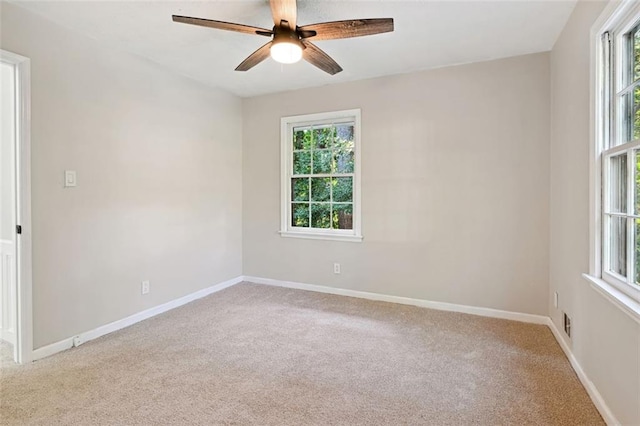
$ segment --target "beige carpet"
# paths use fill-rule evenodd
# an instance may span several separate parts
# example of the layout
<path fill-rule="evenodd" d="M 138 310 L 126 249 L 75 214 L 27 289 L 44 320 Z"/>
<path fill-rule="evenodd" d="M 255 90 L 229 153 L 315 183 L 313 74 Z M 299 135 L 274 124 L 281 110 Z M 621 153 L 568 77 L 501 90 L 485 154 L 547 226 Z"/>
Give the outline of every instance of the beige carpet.
<path fill-rule="evenodd" d="M 409 425 L 425 424 L 440 425 L 595 425 L 604 424 L 548 328 L 543 326 L 251 284 L 241 284 L 129 328 L 27 366 L 2 366 L 0 384 L 0 424 L 76 425 L 195 424 L 344 425 L 366 424 Z"/>

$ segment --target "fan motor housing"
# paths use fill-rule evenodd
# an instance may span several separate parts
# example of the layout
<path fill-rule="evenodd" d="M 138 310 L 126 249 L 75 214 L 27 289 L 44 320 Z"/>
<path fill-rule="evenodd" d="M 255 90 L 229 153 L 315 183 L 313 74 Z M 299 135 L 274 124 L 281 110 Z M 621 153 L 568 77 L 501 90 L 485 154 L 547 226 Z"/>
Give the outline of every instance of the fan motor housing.
<path fill-rule="evenodd" d="M 299 45 L 301 49 L 305 49 L 305 47 L 296 31 L 292 30 L 284 25 L 278 26 L 273 26 L 273 44 L 282 43 L 293 43 Z"/>

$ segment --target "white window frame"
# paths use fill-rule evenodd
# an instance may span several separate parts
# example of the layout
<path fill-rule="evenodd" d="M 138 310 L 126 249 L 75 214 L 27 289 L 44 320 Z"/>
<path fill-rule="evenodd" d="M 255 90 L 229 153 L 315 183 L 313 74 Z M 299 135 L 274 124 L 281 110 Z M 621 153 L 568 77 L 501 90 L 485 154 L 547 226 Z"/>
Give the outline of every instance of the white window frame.
<path fill-rule="evenodd" d="M 616 65 L 624 56 L 622 37 L 640 22 L 640 4 L 632 0 L 625 0 L 621 2 L 610 2 L 591 28 L 591 103 L 590 195 L 590 248 L 589 273 L 582 275 L 590 282 L 592 287 L 633 319 L 640 323 L 640 287 L 629 283 L 616 274 L 607 271 L 609 250 L 609 241 L 606 237 L 607 215 L 605 211 L 610 194 L 606 184 L 605 173 L 609 172 L 607 159 L 612 156 L 626 152 L 632 152 L 640 146 L 640 139 L 610 148 L 609 140 L 615 140 L 621 128 L 618 94 L 623 68 Z M 627 187 L 631 188 L 636 184 L 632 181 L 635 162 L 627 161 Z M 627 276 L 633 273 L 632 258 L 627 257 Z M 632 241 L 635 237 L 633 228 L 627 227 L 627 241 Z M 632 206 L 633 201 L 629 190 L 627 198 L 628 209 Z M 609 72 L 610 66 L 614 66 L 615 75 Z M 607 36 L 610 42 L 604 42 Z"/>
<path fill-rule="evenodd" d="M 359 242 L 363 240 L 362 232 L 361 205 L 361 109 L 346 110 L 284 117 L 281 118 L 281 225 L 280 234 L 284 237 Z M 353 229 L 349 230 L 336 229 L 298 228 L 291 226 L 291 180 L 293 173 L 292 163 L 293 159 L 293 128 L 297 127 L 327 124 L 352 120 L 354 124 L 354 162 L 353 185 Z"/>

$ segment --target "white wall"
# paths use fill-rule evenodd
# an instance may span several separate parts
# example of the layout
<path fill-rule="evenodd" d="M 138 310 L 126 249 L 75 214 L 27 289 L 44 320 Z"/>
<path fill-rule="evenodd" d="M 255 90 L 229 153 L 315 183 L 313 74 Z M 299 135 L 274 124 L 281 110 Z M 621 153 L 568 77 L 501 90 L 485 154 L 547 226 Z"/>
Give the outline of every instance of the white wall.
<path fill-rule="evenodd" d="M 626 425 L 640 425 L 640 326 L 595 292 L 581 276 L 589 267 L 589 110 L 590 72 L 589 29 L 604 7 L 604 2 L 579 2 L 551 54 L 552 116 L 551 160 L 551 230 L 549 311 L 554 322 L 561 330 L 563 309 L 572 317 L 572 341 L 568 341 L 576 357 L 619 421 Z M 560 309 L 555 309 L 552 296 L 558 290 Z"/>
<path fill-rule="evenodd" d="M 165 71 L 153 64 L 73 33 L 16 6 L 2 2 L 0 47 L 31 58 L 32 88 L 32 169 L 34 348 L 38 348 L 242 274 L 241 227 L 242 213 L 241 100 L 233 95 L 211 89 Z M 63 172 L 66 168 L 78 171 L 78 188 L 63 189 Z M 141 296 L 140 281 L 151 280 L 151 294 Z"/>
<path fill-rule="evenodd" d="M 244 210 L 243 230 L 244 271 L 247 275 L 536 314 L 547 315 L 548 275 L 549 71 L 548 53 L 507 59 L 244 99 L 243 108 Z M 280 117 L 284 116 L 353 108 L 362 109 L 362 187 L 364 243 L 351 243 L 281 238 L 278 233 L 280 220 Z M 333 262 L 342 263 L 342 275 L 333 275 Z"/>

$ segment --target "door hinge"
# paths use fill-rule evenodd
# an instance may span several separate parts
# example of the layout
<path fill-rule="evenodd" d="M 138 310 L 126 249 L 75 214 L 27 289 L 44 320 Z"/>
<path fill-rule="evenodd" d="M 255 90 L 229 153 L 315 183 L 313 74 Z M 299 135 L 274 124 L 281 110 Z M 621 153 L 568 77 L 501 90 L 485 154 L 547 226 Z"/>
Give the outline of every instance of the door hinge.
<path fill-rule="evenodd" d="M 22 229 L 21 225 L 16 225 L 16 233 L 18 234 L 22 234 Z"/>

